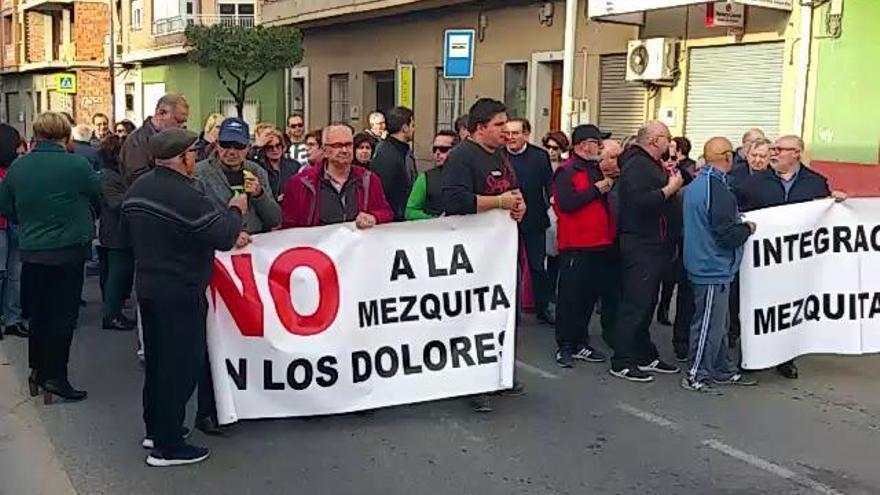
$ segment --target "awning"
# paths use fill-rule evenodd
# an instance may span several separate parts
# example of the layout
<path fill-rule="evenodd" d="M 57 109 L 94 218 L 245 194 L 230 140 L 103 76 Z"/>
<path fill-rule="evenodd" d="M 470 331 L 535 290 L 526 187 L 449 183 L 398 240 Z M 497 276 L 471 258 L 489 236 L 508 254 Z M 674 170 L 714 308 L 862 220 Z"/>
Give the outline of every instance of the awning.
<path fill-rule="evenodd" d="M 631 14 L 637 14 L 649 11 L 691 5 L 709 4 L 708 0 L 589 0 L 588 5 L 588 14 L 590 18 L 595 18 L 602 20 L 632 23 L 634 18 Z M 753 6 L 789 11 L 793 9 L 793 0 L 736 0 L 735 3 Z M 620 14 L 630 14 L 628 17 Z"/>

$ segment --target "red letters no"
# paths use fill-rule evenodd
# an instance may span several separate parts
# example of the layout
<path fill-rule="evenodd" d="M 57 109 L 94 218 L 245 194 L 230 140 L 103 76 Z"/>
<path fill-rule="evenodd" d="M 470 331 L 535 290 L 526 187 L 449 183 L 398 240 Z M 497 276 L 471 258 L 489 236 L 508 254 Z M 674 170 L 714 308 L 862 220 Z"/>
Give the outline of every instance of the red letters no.
<path fill-rule="evenodd" d="M 252 264 L 252 258 L 250 254 L 231 255 L 231 262 L 235 273 L 242 283 L 242 292 L 238 289 L 226 268 L 220 261 L 215 259 L 214 264 L 215 269 L 210 285 L 215 308 L 218 292 L 243 336 L 250 337 L 262 337 L 264 333 L 264 324 L 263 305 L 255 281 Z"/>
<path fill-rule="evenodd" d="M 336 268 L 332 260 L 324 252 L 308 247 L 296 247 L 283 252 L 274 260 L 269 273 L 269 287 L 280 321 L 289 332 L 301 336 L 308 336 L 320 333 L 327 329 L 336 318 L 339 307 L 339 283 Z M 311 315 L 300 315 L 292 305 L 290 282 L 292 272 L 299 267 L 306 267 L 315 272 L 318 281 L 319 301 L 317 310 Z"/>

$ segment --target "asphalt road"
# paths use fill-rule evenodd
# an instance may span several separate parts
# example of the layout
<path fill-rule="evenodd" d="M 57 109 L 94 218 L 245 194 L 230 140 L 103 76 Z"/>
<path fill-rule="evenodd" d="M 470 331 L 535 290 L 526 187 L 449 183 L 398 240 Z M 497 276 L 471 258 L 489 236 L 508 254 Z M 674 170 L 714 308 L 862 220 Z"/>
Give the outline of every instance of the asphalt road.
<path fill-rule="evenodd" d="M 83 403 L 43 405 L 35 399 L 17 413 L 31 416 L 50 441 L 54 459 L 40 458 L 20 468 L 19 475 L 41 473 L 57 460 L 78 494 L 138 495 L 143 494 L 374 494 L 378 495 L 447 494 L 870 494 L 880 493 L 880 385 L 880 356 L 858 357 L 814 356 L 800 360 L 802 379 L 790 382 L 771 372 L 758 373 L 759 387 L 726 389 L 723 396 L 704 396 L 681 390 L 678 376 L 660 376 L 653 384 L 631 384 L 611 377 L 603 364 L 580 364 L 573 370 L 558 369 L 553 359 L 554 344 L 552 328 L 533 324 L 527 317 L 518 352 L 518 376 L 529 392 L 523 397 L 497 399 L 494 414 L 474 414 L 461 398 L 380 410 L 371 416 L 345 415 L 320 418 L 242 422 L 225 438 L 207 438 L 196 432 L 191 441 L 211 447 L 213 457 L 199 466 L 159 469 L 146 467 L 141 447 L 141 371 L 135 356 L 136 335 L 100 330 L 95 287 L 90 288 L 71 358 L 72 382 L 89 390 L 90 398 Z M 8 338 L 0 344 L 10 363 L 1 373 L 14 369 L 20 393 L 25 390 L 26 345 L 22 339 Z M 666 357 L 671 357 L 669 330 L 658 327 L 654 337 Z M 7 491 L 11 485 L 0 480 L 0 494 L 33 495 Z M 13 400 L 6 392 L 0 403 Z"/>

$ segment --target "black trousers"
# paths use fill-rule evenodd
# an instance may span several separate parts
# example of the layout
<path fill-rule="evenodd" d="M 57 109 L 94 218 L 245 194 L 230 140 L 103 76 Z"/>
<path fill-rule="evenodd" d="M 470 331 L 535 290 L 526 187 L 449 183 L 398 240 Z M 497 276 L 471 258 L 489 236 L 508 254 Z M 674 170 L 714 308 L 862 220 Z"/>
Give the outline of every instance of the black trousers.
<path fill-rule="evenodd" d="M 604 250 L 572 252 L 564 252 L 560 254 L 561 261 L 558 303 L 557 308 L 556 333 L 557 346 L 561 349 L 568 349 L 574 352 L 581 346 L 589 345 L 589 324 L 597 301 L 601 301 L 602 307 L 601 319 L 603 339 L 610 345 L 610 341 L 616 333 L 616 324 L 619 296 L 618 269 L 618 259 L 615 247 L 610 247 Z"/>
<path fill-rule="evenodd" d="M 554 303 L 558 301 L 558 289 L 561 257 L 560 255 L 552 256 L 547 255 L 547 266 L 546 270 L 550 284 L 551 291 L 550 292 L 550 298 Z"/>
<path fill-rule="evenodd" d="M 211 373 L 210 359 L 206 351 L 205 358 L 205 364 L 199 378 L 197 394 L 197 418 L 204 418 L 202 417 L 212 418 L 215 422 L 217 419 L 217 415 L 214 391 L 213 386 L 213 381 Z"/>
<path fill-rule="evenodd" d="M 546 231 L 542 231 L 536 232 L 522 232 L 521 236 L 525 251 L 531 277 L 532 289 L 535 306 L 535 313 L 540 316 L 546 312 L 551 298 L 551 287 L 545 266 L 546 252 Z"/>
<path fill-rule="evenodd" d="M 41 382 L 52 379 L 66 379 L 71 345 L 74 331 L 78 321 L 80 296 L 84 279 L 83 261 L 56 265 L 52 265 L 24 262 L 22 268 L 23 299 L 27 302 L 30 317 L 29 358 L 29 367 L 35 371 L 37 380 Z"/>
<path fill-rule="evenodd" d="M 617 332 L 611 344 L 614 350 L 612 361 L 612 369 L 632 368 L 641 365 L 646 365 L 658 358 L 658 352 L 651 339 L 649 331 L 658 299 L 658 294 L 662 278 L 672 260 L 672 252 L 668 248 L 647 244 L 625 234 L 621 239 L 621 280 L 622 288 L 617 327 Z"/>
<path fill-rule="evenodd" d="M 179 294 L 169 293 L 167 297 L 159 298 L 140 297 L 139 301 L 144 334 L 145 368 L 145 380 L 143 392 L 144 419 L 147 436 L 155 439 L 156 447 L 161 450 L 175 448 L 183 443 L 182 428 L 186 405 L 194 390 L 205 365 L 207 301 L 203 292 Z"/>
<path fill-rule="evenodd" d="M 134 263 L 133 252 L 128 249 L 101 248 L 104 252 L 104 260 L 107 265 L 107 271 L 105 280 L 102 286 L 104 307 L 103 307 L 104 318 L 112 318 L 121 316 L 125 299 L 130 295 L 134 279 Z"/>
<path fill-rule="evenodd" d="M 741 334 L 740 307 L 739 278 L 739 273 L 734 278 L 734 279 L 731 285 L 729 297 L 730 322 L 728 335 L 731 342 L 738 342 Z"/>
<path fill-rule="evenodd" d="M 669 264 L 661 282 L 660 297 L 657 310 L 658 315 L 660 314 L 667 315 L 671 306 L 672 298 L 674 292 L 677 286 L 682 282 L 684 273 L 683 262 L 679 255 L 674 262 Z"/>
<path fill-rule="evenodd" d="M 676 356 L 687 356 L 689 351 L 689 342 L 691 322 L 695 311 L 693 287 L 687 278 L 685 273 L 678 283 L 678 293 L 676 299 L 676 309 L 675 318 L 673 324 L 673 346 Z"/>

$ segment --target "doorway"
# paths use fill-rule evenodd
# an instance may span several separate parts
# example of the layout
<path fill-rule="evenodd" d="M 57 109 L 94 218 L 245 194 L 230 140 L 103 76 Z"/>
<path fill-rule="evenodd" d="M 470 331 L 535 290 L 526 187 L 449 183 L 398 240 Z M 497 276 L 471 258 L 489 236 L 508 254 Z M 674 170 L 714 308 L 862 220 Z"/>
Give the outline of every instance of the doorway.
<path fill-rule="evenodd" d="M 387 112 L 395 106 L 395 70 L 390 70 L 386 71 L 364 72 L 364 104 L 365 116 L 376 110 Z"/>
<path fill-rule="evenodd" d="M 529 95 L 529 111 L 530 119 L 533 125 L 533 139 L 537 141 L 549 131 L 561 129 L 562 103 L 562 87 L 563 75 L 562 52 L 539 52 L 532 55 L 531 73 L 529 77 L 530 90 Z"/>

